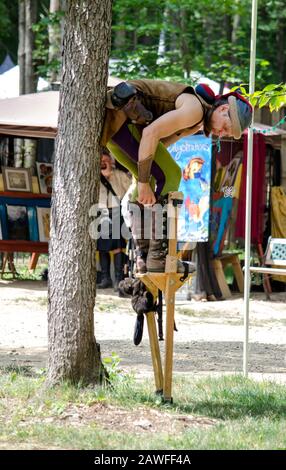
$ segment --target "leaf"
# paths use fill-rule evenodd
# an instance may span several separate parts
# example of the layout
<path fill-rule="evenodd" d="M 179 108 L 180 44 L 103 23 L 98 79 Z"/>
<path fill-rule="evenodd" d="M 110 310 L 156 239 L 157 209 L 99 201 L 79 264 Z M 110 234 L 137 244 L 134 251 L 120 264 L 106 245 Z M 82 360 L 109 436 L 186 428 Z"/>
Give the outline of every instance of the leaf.
<path fill-rule="evenodd" d="M 259 102 L 259 108 L 261 108 L 267 104 L 269 102 L 270 98 L 269 96 L 262 96 Z"/>
<path fill-rule="evenodd" d="M 275 84 L 269 84 L 271 85 L 267 85 L 264 89 L 263 87 L 263 92 L 272 91 L 274 90 L 282 84 L 279 85 Z"/>
<path fill-rule="evenodd" d="M 274 110 L 277 111 L 284 105 L 286 104 L 286 95 L 285 97 L 283 96 L 278 97 L 276 96 L 277 97 L 272 98 L 269 103 L 270 111 L 273 112 Z"/>
<path fill-rule="evenodd" d="M 258 98 L 251 97 L 250 100 L 251 105 L 254 107 L 256 106 L 258 102 Z"/>

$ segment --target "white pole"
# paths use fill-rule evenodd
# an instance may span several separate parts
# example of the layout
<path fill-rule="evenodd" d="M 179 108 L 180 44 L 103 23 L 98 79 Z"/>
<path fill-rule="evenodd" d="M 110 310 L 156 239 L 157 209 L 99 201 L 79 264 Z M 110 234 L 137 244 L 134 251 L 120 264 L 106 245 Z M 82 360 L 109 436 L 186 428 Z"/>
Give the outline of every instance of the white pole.
<path fill-rule="evenodd" d="M 253 130 L 254 114 L 252 120 L 252 127 L 248 131 L 248 143 L 247 152 L 248 156 L 247 161 L 246 192 L 246 206 L 245 229 L 245 265 L 244 288 L 244 338 L 243 361 L 243 373 L 246 378 L 248 374 L 249 325 L 249 308 L 250 286 L 250 269 L 251 243 L 251 211 L 252 189 L 253 138 Z M 249 93 L 252 94 L 255 90 L 255 70 L 256 48 L 257 18 L 257 8 L 258 0 L 252 0 L 252 11 L 251 34 L 250 57 Z"/>

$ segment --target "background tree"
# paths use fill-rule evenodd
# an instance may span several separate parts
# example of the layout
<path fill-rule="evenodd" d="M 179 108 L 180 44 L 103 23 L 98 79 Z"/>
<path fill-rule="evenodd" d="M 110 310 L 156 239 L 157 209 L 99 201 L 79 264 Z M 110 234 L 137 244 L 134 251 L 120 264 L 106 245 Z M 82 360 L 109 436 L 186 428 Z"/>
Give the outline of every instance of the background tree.
<path fill-rule="evenodd" d="M 32 26 L 37 20 L 38 4 L 37 0 L 19 0 L 19 34 L 18 57 L 20 84 L 19 88 L 20 94 L 32 93 L 37 90 L 37 83 L 32 54 L 33 56 L 34 44 L 34 34 Z"/>
<path fill-rule="evenodd" d="M 156 0 L 144 2 L 143 12 L 139 0 L 117 0 L 114 5 L 112 57 L 115 61 L 114 73 L 126 77 L 148 76 L 149 77 L 178 80 L 187 80 L 192 83 L 195 79 L 190 76 L 190 71 L 196 71 L 221 83 L 221 89 L 224 84 L 234 85 L 248 81 L 251 7 L 251 0 L 202 0 L 198 2 L 194 0 Z M 286 80 L 285 54 L 276 52 L 285 50 L 286 42 L 286 13 L 283 0 L 259 0 L 259 9 L 257 45 L 256 83 L 259 89 L 268 84 Z M 164 31 L 165 42 L 164 49 L 164 58 L 158 62 L 155 58 L 158 47 L 158 28 Z M 120 47 L 118 47 L 119 32 L 121 38 Z M 149 34 L 149 43 L 144 39 Z M 136 15 L 135 11 L 140 11 L 140 15 Z"/>
<path fill-rule="evenodd" d="M 33 25 L 33 30 L 35 33 L 35 48 L 33 54 L 34 64 L 35 62 L 38 77 L 42 77 L 51 83 L 60 81 L 61 59 L 61 46 L 65 21 L 66 0 L 50 0 L 49 8 L 44 8 L 40 15 L 39 21 Z"/>
<path fill-rule="evenodd" d="M 63 48 L 63 64 L 58 131 L 54 169 L 51 232 L 49 260 L 48 315 L 49 360 L 48 377 L 50 385 L 66 379 L 76 382 L 80 380 L 85 382 L 99 381 L 101 368 L 100 355 L 94 335 L 94 309 L 96 290 L 96 276 L 95 241 L 89 236 L 89 210 L 98 199 L 99 177 L 100 170 L 99 159 L 99 149 L 100 137 L 103 121 L 108 72 L 108 59 L 111 31 L 111 0 L 68 0 Z"/>

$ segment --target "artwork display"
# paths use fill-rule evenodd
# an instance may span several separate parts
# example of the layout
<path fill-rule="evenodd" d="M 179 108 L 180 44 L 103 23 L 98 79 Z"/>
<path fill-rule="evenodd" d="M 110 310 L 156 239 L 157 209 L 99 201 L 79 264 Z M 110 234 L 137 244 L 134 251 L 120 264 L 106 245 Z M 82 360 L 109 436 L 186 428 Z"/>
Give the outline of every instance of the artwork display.
<path fill-rule="evenodd" d="M 36 162 L 37 167 L 37 171 L 40 189 L 41 194 L 51 194 L 52 192 L 52 185 L 53 169 L 53 165 L 48 163 Z"/>
<path fill-rule="evenodd" d="M 230 162 L 226 168 L 225 173 L 220 185 L 220 190 L 223 191 L 225 187 L 226 188 L 230 188 L 234 186 L 237 173 L 239 166 L 241 162 L 241 158 L 239 157 L 234 157 Z"/>
<path fill-rule="evenodd" d="M 286 266 L 286 239 L 282 238 L 275 238 L 269 237 L 268 243 L 266 251 L 265 262 L 266 265 L 282 266 Z"/>
<path fill-rule="evenodd" d="M 209 234 L 210 198 L 211 174 L 211 151 L 212 147 L 210 138 L 207 138 L 203 135 L 196 135 L 183 138 L 168 148 L 170 153 L 182 170 L 182 177 L 179 189 L 184 195 L 184 202 L 180 212 L 178 223 L 178 240 L 188 242 L 203 242 L 208 240 Z"/>
<path fill-rule="evenodd" d="M 211 244 L 214 255 L 216 256 L 220 255 L 224 247 L 224 242 L 227 229 L 232 208 L 233 204 L 233 200 L 231 197 L 227 197 L 222 193 L 215 193 L 213 197 L 213 201 L 211 213 L 210 229 L 211 235 Z"/>
<path fill-rule="evenodd" d="M 52 181 L 53 165 L 48 163 L 42 163 L 36 162 L 38 176 L 31 176 L 30 169 L 2 166 L 2 171 L 1 180 L 3 183 L 0 193 L 0 240 L 28 241 L 35 242 L 49 242 L 50 213 L 50 197 L 52 190 Z M 46 197 L 42 196 L 38 193 L 46 194 Z M 19 192 L 15 195 L 11 192 Z M 27 194 L 19 194 L 24 191 Z"/>
<path fill-rule="evenodd" d="M 27 210 L 26 206 L 7 205 L 7 220 L 8 238 L 11 240 L 29 240 L 29 228 Z"/>
<path fill-rule="evenodd" d="M 50 208 L 47 208 L 37 207 L 37 217 L 38 221 L 39 237 L 39 241 L 44 242 L 48 242 L 50 238 Z"/>
<path fill-rule="evenodd" d="M 1 233 L 1 240 L 5 240 L 8 238 L 7 227 L 6 218 L 7 220 L 6 208 L 4 204 L 0 204 L 0 215 Z"/>
<path fill-rule="evenodd" d="M 27 210 L 29 226 L 29 237 L 30 241 L 39 241 L 39 234 L 37 216 L 37 212 L 36 207 L 28 207 Z"/>
<path fill-rule="evenodd" d="M 2 167 L 2 171 L 4 190 L 7 191 L 11 191 L 32 192 L 32 182 L 30 170 L 25 168 Z"/>

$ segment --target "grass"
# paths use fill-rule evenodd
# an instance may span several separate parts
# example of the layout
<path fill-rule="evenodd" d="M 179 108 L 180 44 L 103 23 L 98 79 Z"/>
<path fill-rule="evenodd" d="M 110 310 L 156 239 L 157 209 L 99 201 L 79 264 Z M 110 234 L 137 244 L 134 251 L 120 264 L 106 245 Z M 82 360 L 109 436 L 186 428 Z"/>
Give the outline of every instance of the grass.
<path fill-rule="evenodd" d="M 41 254 L 39 259 L 35 270 L 29 270 L 28 268 L 30 260 L 30 254 L 26 253 L 15 253 L 14 258 L 14 264 L 16 269 L 17 275 L 17 280 L 22 280 L 37 281 L 41 280 L 41 275 L 44 269 L 48 267 L 48 255 Z M 11 272 L 9 272 L 7 263 L 5 272 L 2 277 L 6 280 L 12 280 L 13 276 Z"/>
<path fill-rule="evenodd" d="M 226 376 L 219 378 L 206 377 L 202 379 L 176 377 L 174 384 L 175 404 L 163 404 L 153 392 L 153 384 L 151 380 L 139 382 L 130 375 L 126 375 L 120 372 L 118 359 L 114 357 L 109 361 L 111 369 L 111 387 L 87 387 L 75 386 L 65 383 L 52 389 L 45 387 L 45 371 L 36 372 L 28 367 L 7 366 L 0 371 L 0 448 L 59 449 L 211 449 L 286 449 L 286 390 L 284 386 L 269 382 L 255 382 L 239 376 Z M 142 411 L 154 423 L 150 430 L 134 428 L 133 422 Z M 186 418 L 194 418 L 197 425 L 182 426 L 175 433 L 171 426 L 182 416 Z M 205 426 L 198 424 L 200 419 L 211 420 L 211 425 Z M 162 427 L 156 427 L 161 420 Z M 163 424 L 168 417 L 168 424 Z"/>

